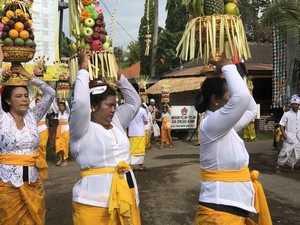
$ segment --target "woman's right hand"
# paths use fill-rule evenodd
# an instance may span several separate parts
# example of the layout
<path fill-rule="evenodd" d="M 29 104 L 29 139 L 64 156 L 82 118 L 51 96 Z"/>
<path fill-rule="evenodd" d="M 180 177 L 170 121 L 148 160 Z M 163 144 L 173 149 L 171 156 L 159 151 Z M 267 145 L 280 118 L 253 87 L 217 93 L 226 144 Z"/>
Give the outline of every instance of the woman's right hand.
<path fill-rule="evenodd" d="M 12 72 L 15 72 L 21 74 L 21 75 L 26 77 L 29 81 L 30 80 L 32 79 L 32 75 L 27 71 L 26 70 L 20 62 L 12 62 L 11 69 Z"/>
<path fill-rule="evenodd" d="M 212 64 L 217 68 L 215 68 L 215 72 L 213 73 L 217 74 L 221 74 L 222 72 L 221 70 L 223 66 L 227 65 L 232 64 L 230 60 L 231 59 L 225 58 L 221 58 L 221 59 L 217 61 L 213 60 L 209 60 L 209 62 L 207 63 Z"/>
<path fill-rule="evenodd" d="M 89 58 L 91 55 L 90 51 L 85 49 L 83 49 L 79 51 L 78 56 L 79 69 L 83 69 L 88 70 Z"/>

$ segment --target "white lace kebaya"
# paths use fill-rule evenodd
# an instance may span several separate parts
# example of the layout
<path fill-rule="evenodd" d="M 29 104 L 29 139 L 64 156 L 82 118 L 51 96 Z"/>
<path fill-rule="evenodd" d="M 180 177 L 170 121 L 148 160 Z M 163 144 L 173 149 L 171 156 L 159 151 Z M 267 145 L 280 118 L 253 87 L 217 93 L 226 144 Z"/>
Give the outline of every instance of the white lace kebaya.
<path fill-rule="evenodd" d="M 42 118 L 45 114 L 53 101 L 55 94 L 55 90 L 48 85 L 43 81 L 37 78 L 33 78 L 30 82 L 43 91 L 43 97 L 39 103 L 34 106 L 27 111 L 23 118 L 25 125 L 21 130 L 18 130 L 14 118 L 10 114 L 3 111 L 1 104 L 0 105 L 0 154 L 6 154 L 29 155 L 34 154 L 37 150 L 39 143 L 39 135 L 37 125 Z M 0 164 L 0 179 L 4 182 L 9 182 L 16 187 L 19 187 L 23 185 L 23 167 L 21 166 L 8 165 Z M 36 180 L 40 178 L 39 174 L 35 166 L 28 166 L 28 182 L 31 183 L 35 182 Z"/>

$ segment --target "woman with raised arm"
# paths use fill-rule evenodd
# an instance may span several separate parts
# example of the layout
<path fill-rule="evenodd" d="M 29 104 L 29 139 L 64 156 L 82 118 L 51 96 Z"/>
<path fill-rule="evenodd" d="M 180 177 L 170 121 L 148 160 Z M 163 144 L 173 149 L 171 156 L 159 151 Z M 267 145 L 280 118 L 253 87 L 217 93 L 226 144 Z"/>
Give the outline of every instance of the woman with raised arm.
<path fill-rule="evenodd" d="M 57 105 L 56 98 L 53 105 L 55 109 L 58 113 L 58 126 L 56 132 L 56 136 L 55 147 L 56 153 L 59 157 L 59 161 L 55 164 L 58 166 L 66 166 L 68 165 L 67 158 L 68 160 L 69 150 L 70 137 L 69 134 L 69 124 L 70 108 L 67 100 L 65 99 L 61 99 Z"/>
<path fill-rule="evenodd" d="M 10 78 L 2 84 L 4 87 L 1 95 L 0 118 L 0 209 L 0 224 L 11 224 L 26 225 L 28 224 L 45 225 L 45 195 L 43 182 L 42 180 L 47 178 L 47 165 L 45 160 L 39 153 L 38 148 L 39 142 L 38 123 L 46 113 L 55 95 L 55 90 L 43 81 L 33 76 L 26 71 L 20 63 L 14 63 L 11 68 L 12 74 Z M 29 94 L 26 82 L 22 80 L 19 74 L 21 74 L 28 79 L 28 81 L 42 90 L 43 96 L 39 102 L 33 107 L 29 108 L 30 101 Z M 3 55 L 1 45 L 0 50 L 0 67 L 2 67 Z"/>
<path fill-rule="evenodd" d="M 138 94 L 134 88 L 120 72 L 118 72 L 118 80 L 115 82 L 116 87 L 110 84 L 104 83 L 99 80 L 93 80 L 89 82 L 88 61 L 89 53 L 85 50 L 81 50 L 78 55 L 80 71 L 79 69 L 74 91 L 74 99 L 72 103 L 72 108 L 70 122 L 71 152 L 80 168 L 80 173 L 81 179 L 73 186 L 73 219 L 74 225 L 107 224 L 121 225 L 122 224 L 129 224 L 140 225 L 139 200 L 137 185 L 135 177 L 130 166 L 130 144 L 125 131 L 129 124 L 140 108 L 141 100 Z M 116 88 L 120 89 L 125 99 L 125 103 L 116 108 Z"/>
<path fill-rule="evenodd" d="M 257 113 L 257 106 L 244 81 L 239 74 L 235 65 L 231 63 L 229 59 L 222 58 L 218 61 L 211 61 L 216 67 L 216 74 L 225 74 L 223 75 L 211 75 L 207 76 L 197 97 L 195 107 L 199 113 L 205 112 L 205 117 L 200 124 L 200 140 L 201 144 L 200 157 L 200 180 L 201 186 L 198 209 L 196 216 L 196 225 L 213 224 L 219 225 L 228 224 L 242 225 L 247 224 L 257 224 L 248 218 L 250 213 L 259 213 L 259 224 L 268 225 L 272 224 L 267 204 L 262 187 L 256 179 L 258 176 L 258 171 L 252 171 L 251 175 L 248 167 L 249 161 L 249 155 L 245 147 L 244 141 L 240 138 L 237 132 L 251 122 Z"/>

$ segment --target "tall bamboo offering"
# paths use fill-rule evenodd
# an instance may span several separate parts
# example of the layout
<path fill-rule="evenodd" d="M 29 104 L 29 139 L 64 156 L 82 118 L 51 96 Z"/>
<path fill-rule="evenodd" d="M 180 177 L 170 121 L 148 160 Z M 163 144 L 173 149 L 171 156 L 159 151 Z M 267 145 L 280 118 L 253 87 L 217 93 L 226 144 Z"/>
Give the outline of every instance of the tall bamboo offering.
<path fill-rule="evenodd" d="M 161 91 L 162 95 L 161 100 L 162 103 L 169 103 L 170 101 L 170 91 L 171 85 L 167 82 L 162 82 L 161 85 Z"/>
<path fill-rule="evenodd" d="M 203 58 L 205 64 L 210 58 L 217 60 L 224 53 L 226 58 L 231 58 L 234 64 L 240 63 L 242 59 L 246 60 L 251 57 L 251 55 L 242 21 L 239 17 L 239 10 L 237 6 L 238 4 L 236 0 L 232 0 L 229 4 L 227 0 L 183 0 L 182 4 L 186 5 L 189 12 L 191 14 L 190 19 L 187 24 L 182 38 L 176 49 L 181 59 L 186 60 L 190 60 L 194 58 Z M 199 48 L 196 54 L 196 48 L 197 40 L 199 43 Z"/>
<path fill-rule="evenodd" d="M 100 1 L 95 2 L 92 0 L 75 0 L 69 2 L 69 14 L 70 32 L 76 39 L 76 45 L 71 46 L 75 51 L 79 51 L 81 49 L 87 49 L 91 51 L 92 55 L 90 59 L 89 66 L 90 79 L 92 80 L 99 77 L 100 74 L 106 82 L 114 82 L 117 78 L 117 66 L 111 45 L 111 41 L 107 34 L 102 8 L 100 6 Z M 71 85 L 75 84 L 78 67 L 78 59 L 76 54 L 69 60 L 70 80 Z"/>
<path fill-rule="evenodd" d="M 141 98 L 143 102 L 148 103 L 148 97 L 146 92 L 147 88 L 147 85 L 149 77 L 147 76 L 145 76 L 141 75 L 141 76 L 135 79 L 135 80 L 138 85 L 139 91 L 138 90 L 139 95 Z"/>

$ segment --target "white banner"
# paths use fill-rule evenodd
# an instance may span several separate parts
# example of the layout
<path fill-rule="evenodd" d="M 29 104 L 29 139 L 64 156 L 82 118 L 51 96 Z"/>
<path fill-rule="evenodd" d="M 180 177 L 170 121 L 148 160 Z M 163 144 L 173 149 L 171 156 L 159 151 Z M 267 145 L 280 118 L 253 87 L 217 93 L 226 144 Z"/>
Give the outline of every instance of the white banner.
<path fill-rule="evenodd" d="M 196 111 L 194 106 L 171 106 L 171 129 L 196 129 L 197 127 L 197 118 L 198 112 Z"/>
<path fill-rule="evenodd" d="M 52 66 L 54 62 L 58 59 L 58 26 L 59 28 L 58 21 L 58 1 L 52 0 L 35 0 L 33 5 L 32 12 L 33 10 L 32 16 L 34 32 L 35 40 L 34 40 L 37 45 L 36 49 L 35 58 L 39 56 L 45 56 L 49 58 L 46 62 L 46 66 Z M 34 59 L 28 64 L 32 64 Z"/>

